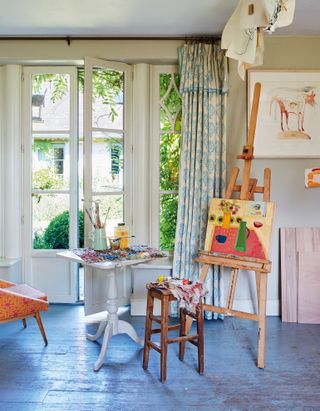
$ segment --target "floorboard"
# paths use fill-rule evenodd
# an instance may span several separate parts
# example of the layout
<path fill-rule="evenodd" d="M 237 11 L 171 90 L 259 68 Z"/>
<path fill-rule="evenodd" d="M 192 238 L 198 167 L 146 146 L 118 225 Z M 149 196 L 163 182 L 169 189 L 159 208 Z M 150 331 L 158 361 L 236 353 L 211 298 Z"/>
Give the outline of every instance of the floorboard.
<path fill-rule="evenodd" d="M 142 349 L 125 335 L 118 335 L 111 339 L 104 366 L 96 373 L 92 367 L 99 353 L 100 344 L 86 340 L 82 306 L 51 305 L 48 313 L 43 313 L 43 321 L 47 334 L 49 345 L 45 348 L 35 321 L 29 319 L 27 329 L 23 329 L 21 322 L 3 324 L 0 328 L 0 411 L 77 410 L 109 410 L 113 411 L 124 410 L 188 410 L 320 410 L 320 325 L 282 323 L 278 317 L 267 317 L 266 367 L 263 371 L 256 367 L 256 353 L 257 328 L 254 322 L 227 317 L 224 321 L 205 321 L 205 374 L 201 377 L 197 372 L 197 349 L 190 345 L 186 351 L 184 363 L 178 360 L 178 344 L 169 345 L 167 381 L 164 385 L 159 382 L 159 354 L 151 350 L 148 371 L 142 369 Z M 122 317 L 134 324 L 138 334 L 143 337 L 145 317 L 131 317 L 126 312 Z M 92 325 L 88 331 L 95 332 Z"/>

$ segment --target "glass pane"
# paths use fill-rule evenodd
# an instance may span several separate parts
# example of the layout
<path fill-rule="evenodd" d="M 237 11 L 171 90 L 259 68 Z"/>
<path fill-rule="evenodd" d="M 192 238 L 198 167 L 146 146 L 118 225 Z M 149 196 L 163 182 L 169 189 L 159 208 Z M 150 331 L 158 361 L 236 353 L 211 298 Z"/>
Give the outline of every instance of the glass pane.
<path fill-rule="evenodd" d="M 70 75 L 66 74 L 37 74 L 32 76 L 32 127 L 34 131 L 60 130 L 70 130 Z"/>
<path fill-rule="evenodd" d="M 172 74 L 170 73 L 161 73 L 160 76 L 160 98 L 163 98 L 171 86 L 171 82 Z"/>
<path fill-rule="evenodd" d="M 70 147 L 68 138 L 62 138 L 57 136 L 49 139 L 41 138 L 38 136 L 34 136 L 32 146 L 32 186 L 34 190 L 68 189 L 69 185 L 70 165 L 69 149 Z"/>
<path fill-rule="evenodd" d="M 162 107 L 160 107 L 160 130 L 165 131 L 171 131 L 172 129 L 171 117 L 169 113 Z"/>
<path fill-rule="evenodd" d="M 165 194 L 160 196 L 160 248 L 163 250 L 173 250 L 174 248 L 175 234 L 177 217 L 178 199 L 178 195 L 174 194 Z"/>
<path fill-rule="evenodd" d="M 124 73 L 122 72 L 107 69 L 95 68 L 92 74 L 92 88 L 93 92 L 92 111 L 92 127 L 96 128 L 123 129 L 123 104 L 124 100 L 123 96 L 124 90 Z"/>
<path fill-rule="evenodd" d="M 94 132 L 93 134 L 92 155 L 92 175 L 93 181 L 92 183 L 93 191 L 98 192 L 123 191 L 123 136 L 115 133 Z"/>
<path fill-rule="evenodd" d="M 33 248 L 38 249 L 65 249 L 69 248 L 69 194 L 33 194 Z"/>
<path fill-rule="evenodd" d="M 180 134 L 162 134 L 160 138 L 160 190 L 178 190 L 179 161 L 180 147 Z"/>
<path fill-rule="evenodd" d="M 173 74 L 162 73 L 160 76 L 160 129 L 162 130 L 181 131 L 181 98 L 179 92 L 179 88 L 180 78 L 179 74 Z"/>
<path fill-rule="evenodd" d="M 124 218 L 123 211 L 123 195 L 109 195 L 107 196 L 93 196 L 93 202 L 92 209 L 89 211 L 92 213 L 94 209 L 94 202 L 99 201 L 100 217 L 101 222 L 105 224 L 106 232 L 107 236 L 114 236 L 114 229 L 118 223 L 124 222 L 123 219 Z"/>

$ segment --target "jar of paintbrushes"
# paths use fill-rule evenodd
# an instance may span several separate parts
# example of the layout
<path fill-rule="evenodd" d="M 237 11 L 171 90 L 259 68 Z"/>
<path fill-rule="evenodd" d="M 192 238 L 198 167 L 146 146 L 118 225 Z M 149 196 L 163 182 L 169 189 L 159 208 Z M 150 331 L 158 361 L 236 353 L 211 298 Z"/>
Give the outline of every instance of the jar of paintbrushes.
<path fill-rule="evenodd" d="M 100 200 L 96 200 L 94 203 L 93 211 L 92 215 L 85 207 L 85 211 L 92 225 L 93 229 L 92 245 L 93 249 L 98 251 L 107 249 L 107 243 L 105 227 L 110 208 L 108 210 L 102 223 L 100 216 Z"/>

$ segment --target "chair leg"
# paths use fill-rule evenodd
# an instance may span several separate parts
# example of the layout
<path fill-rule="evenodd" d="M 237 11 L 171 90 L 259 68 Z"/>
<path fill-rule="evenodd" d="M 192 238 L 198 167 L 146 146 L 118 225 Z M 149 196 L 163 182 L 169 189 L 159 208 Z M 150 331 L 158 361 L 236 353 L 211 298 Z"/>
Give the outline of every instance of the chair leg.
<path fill-rule="evenodd" d="M 197 308 L 197 324 L 198 344 L 198 370 L 199 374 L 203 374 L 204 372 L 204 345 L 203 324 L 203 314 L 202 303 L 201 300 Z"/>
<path fill-rule="evenodd" d="M 162 383 L 164 383 L 166 379 L 167 357 L 168 334 L 168 312 L 169 300 L 168 296 L 164 296 L 162 300 L 161 311 L 161 360 L 160 379 Z"/>
<path fill-rule="evenodd" d="M 39 312 L 37 312 L 34 317 L 35 317 L 35 318 L 37 322 L 43 338 L 44 342 L 47 347 L 48 343 L 46 335 Z"/>
<path fill-rule="evenodd" d="M 23 320 L 22 318 L 23 327 L 26 328 L 27 328 L 27 322 L 25 318 Z"/>
<path fill-rule="evenodd" d="M 181 336 L 185 336 L 186 334 L 186 315 L 184 309 L 181 308 L 180 311 L 180 331 L 179 335 Z M 182 361 L 184 360 L 185 348 L 185 341 L 181 342 L 179 342 L 179 357 L 180 361 Z"/>
<path fill-rule="evenodd" d="M 150 347 L 149 343 L 151 339 L 152 320 L 151 317 L 153 315 L 154 297 L 153 298 L 150 291 L 148 291 L 147 298 L 146 318 L 145 331 L 144 349 L 143 364 L 143 369 L 147 369 L 148 367 L 149 357 Z"/>

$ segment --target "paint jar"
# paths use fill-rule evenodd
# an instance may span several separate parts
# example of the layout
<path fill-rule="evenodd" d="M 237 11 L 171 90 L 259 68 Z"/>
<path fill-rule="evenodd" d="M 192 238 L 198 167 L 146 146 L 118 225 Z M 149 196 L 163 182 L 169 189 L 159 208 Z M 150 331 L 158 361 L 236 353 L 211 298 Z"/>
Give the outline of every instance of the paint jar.
<path fill-rule="evenodd" d="M 124 224 L 126 223 L 118 223 L 114 230 L 114 237 L 119 237 L 121 238 L 120 243 L 120 249 L 128 248 L 129 246 L 129 227 Z"/>
<path fill-rule="evenodd" d="M 105 228 L 95 228 L 93 234 L 93 249 L 98 251 L 101 250 L 106 250 L 107 246 L 106 239 L 106 235 Z"/>

